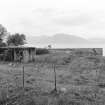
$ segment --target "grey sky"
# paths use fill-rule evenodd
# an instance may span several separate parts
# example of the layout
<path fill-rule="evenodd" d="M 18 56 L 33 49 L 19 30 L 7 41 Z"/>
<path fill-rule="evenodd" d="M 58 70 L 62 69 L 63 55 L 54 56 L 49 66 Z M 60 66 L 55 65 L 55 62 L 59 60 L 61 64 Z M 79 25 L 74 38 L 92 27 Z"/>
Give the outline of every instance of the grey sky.
<path fill-rule="evenodd" d="M 35 36 L 42 35 L 53 35 L 57 33 L 63 33 L 75 35 L 84 37 L 89 38 L 95 37 L 102 38 L 104 37 L 105 39 L 105 8 L 104 4 L 105 4 L 104 0 L 7 0 L 0 0 L 0 14 L 1 12 L 0 19 L 0 23 L 4 25 L 7 29 L 9 32 L 13 33 L 17 32 L 24 33 L 28 36 L 29 35 Z"/>

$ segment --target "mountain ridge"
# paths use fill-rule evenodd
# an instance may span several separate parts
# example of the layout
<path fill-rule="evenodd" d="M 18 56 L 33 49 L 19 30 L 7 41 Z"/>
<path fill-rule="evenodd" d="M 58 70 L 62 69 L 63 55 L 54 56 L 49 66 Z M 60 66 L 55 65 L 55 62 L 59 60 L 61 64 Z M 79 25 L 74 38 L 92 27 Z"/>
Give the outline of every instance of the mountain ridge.
<path fill-rule="evenodd" d="M 78 43 L 85 42 L 83 43 L 88 42 L 88 40 L 84 38 L 72 35 L 66 34 L 56 34 L 52 36 L 33 36 L 29 37 L 29 35 L 27 39 L 29 39 L 27 41 L 32 44 L 33 43 L 37 43 L 44 44 L 53 43 L 51 44 L 56 43 L 63 43 L 61 44 L 65 43 L 69 44 L 70 43 Z"/>
<path fill-rule="evenodd" d="M 66 34 L 62 33 L 57 33 L 59 34 L 56 34 L 52 36 L 45 36 L 47 35 L 41 36 L 30 36 L 32 37 L 28 36 L 27 39 L 28 43 L 31 44 L 40 46 L 44 47 L 50 45 L 55 46 L 55 47 L 59 45 L 59 46 L 63 47 L 68 46 L 69 47 L 71 45 L 76 46 L 80 46 L 78 45 L 83 46 L 87 45 L 88 48 L 88 46 L 91 47 L 92 45 L 105 44 L 105 39 L 100 39 L 102 38 L 99 39 L 95 38 L 91 39 L 87 39 L 79 36 Z"/>

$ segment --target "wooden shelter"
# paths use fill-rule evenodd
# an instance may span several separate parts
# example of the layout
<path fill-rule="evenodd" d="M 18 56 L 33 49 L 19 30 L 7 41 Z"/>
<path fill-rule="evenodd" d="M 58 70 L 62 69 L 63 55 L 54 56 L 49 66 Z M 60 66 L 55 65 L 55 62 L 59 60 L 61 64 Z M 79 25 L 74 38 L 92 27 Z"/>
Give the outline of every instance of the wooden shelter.
<path fill-rule="evenodd" d="M 36 48 L 34 46 L 26 45 L 22 45 L 18 46 L 12 46 L 4 47 L 0 47 L 0 50 L 4 52 L 0 54 L 3 56 L 4 56 L 4 60 L 8 59 L 10 61 L 15 61 L 19 62 L 17 61 L 21 62 L 25 62 L 34 61 L 35 60 L 36 52 Z"/>

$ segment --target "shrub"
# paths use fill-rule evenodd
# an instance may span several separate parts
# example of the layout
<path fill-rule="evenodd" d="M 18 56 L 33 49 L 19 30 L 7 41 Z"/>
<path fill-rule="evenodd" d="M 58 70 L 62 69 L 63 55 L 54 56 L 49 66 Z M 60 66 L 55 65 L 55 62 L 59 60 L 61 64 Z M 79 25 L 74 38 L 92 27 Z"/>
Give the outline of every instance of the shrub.
<path fill-rule="evenodd" d="M 7 99 L 7 95 L 8 97 L 6 89 L 0 89 L 0 104 L 4 103 Z"/>
<path fill-rule="evenodd" d="M 44 54 L 48 54 L 49 53 L 48 49 L 44 49 L 43 47 L 43 49 L 39 48 L 36 50 L 36 54 L 39 55 Z"/>

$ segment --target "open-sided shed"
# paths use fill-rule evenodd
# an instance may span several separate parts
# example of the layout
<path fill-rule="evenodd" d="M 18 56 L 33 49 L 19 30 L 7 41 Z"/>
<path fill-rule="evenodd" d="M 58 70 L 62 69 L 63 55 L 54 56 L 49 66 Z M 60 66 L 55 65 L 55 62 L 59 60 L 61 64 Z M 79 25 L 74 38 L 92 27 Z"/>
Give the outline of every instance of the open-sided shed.
<path fill-rule="evenodd" d="M 34 61 L 35 60 L 36 52 L 36 48 L 34 46 L 30 45 L 21 45 L 19 46 L 12 46 L 4 47 L 0 47 L 1 55 L 2 57 L 3 55 L 3 60 L 9 59 L 7 60 L 14 61 L 25 62 Z"/>

